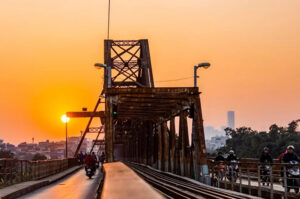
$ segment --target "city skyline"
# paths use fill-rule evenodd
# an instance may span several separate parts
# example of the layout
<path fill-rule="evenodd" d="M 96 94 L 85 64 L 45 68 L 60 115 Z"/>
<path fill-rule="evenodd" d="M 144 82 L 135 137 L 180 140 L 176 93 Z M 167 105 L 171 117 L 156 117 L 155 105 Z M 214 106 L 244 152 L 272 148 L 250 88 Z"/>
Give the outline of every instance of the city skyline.
<path fill-rule="evenodd" d="M 298 79 L 300 72 L 298 55 L 300 51 L 300 18 L 298 12 L 300 2 L 295 0 L 284 2 L 267 0 L 262 2 L 257 0 L 240 2 L 223 0 L 217 1 L 192 0 L 188 3 L 176 0 L 171 3 L 155 0 L 133 1 L 129 4 L 120 0 L 112 1 L 111 24 L 111 39 L 149 39 L 151 58 L 156 86 L 193 86 L 193 66 L 201 62 L 211 62 L 211 67 L 207 70 L 198 69 L 198 86 L 202 92 L 201 96 L 204 124 L 218 128 L 226 123 L 226 110 L 235 110 L 239 117 L 236 120 L 236 126 L 248 126 L 257 130 L 265 130 L 274 123 L 283 126 L 300 117 L 299 94 L 300 86 Z M 0 116 L 1 138 L 12 143 L 18 143 L 23 140 L 44 140 L 48 138 L 61 141 L 64 137 L 64 125 L 59 119 L 67 111 L 79 111 L 84 106 L 91 110 L 101 91 L 103 74 L 92 67 L 94 63 L 103 61 L 103 41 L 106 37 L 107 1 L 92 1 L 88 3 L 77 0 L 71 1 L 25 1 L 5 0 L 0 3 L 0 14 L 2 29 L 0 36 L 0 87 L 1 97 L 0 106 L 1 112 Z M 85 128 L 86 119 L 75 119 L 70 121 L 69 128 L 70 136 L 79 135 L 79 131 Z M 190 77 L 183 81 L 162 81 Z M 183 13 L 182 9 L 190 11 Z"/>

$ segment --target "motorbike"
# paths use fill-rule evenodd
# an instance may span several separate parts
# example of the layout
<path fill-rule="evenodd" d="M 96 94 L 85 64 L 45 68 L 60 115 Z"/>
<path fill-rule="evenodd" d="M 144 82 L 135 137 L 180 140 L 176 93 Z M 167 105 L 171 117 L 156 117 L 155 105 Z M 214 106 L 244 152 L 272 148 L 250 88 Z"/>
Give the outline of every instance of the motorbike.
<path fill-rule="evenodd" d="M 265 166 L 264 164 L 261 171 L 261 180 L 264 187 L 265 183 L 268 187 L 269 186 L 270 180 L 270 175 L 271 165 L 267 164 L 270 162 L 265 162 Z"/>
<path fill-rule="evenodd" d="M 229 162 L 231 163 L 227 166 L 227 169 L 226 176 L 229 181 L 231 181 L 236 182 L 238 177 L 238 165 L 236 160 L 233 160 Z"/>
<path fill-rule="evenodd" d="M 90 177 L 88 178 L 91 179 L 94 174 L 94 169 L 90 167 L 87 167 L 85 168 L 86 172 L 86 176 Z"/>
<path fill-rule="evenodd" d="M 299 167 L 297 165 L 300 163 L 297 161 L 290 161 L 289 164 L 291 165 L 287 166 L 286 178 L 287 176 L 287 190 L 289 193 L 291 189 L 294 189 L 297 194 L 299 191 L 300 181 L 299 177 L 300 177 Z"/>

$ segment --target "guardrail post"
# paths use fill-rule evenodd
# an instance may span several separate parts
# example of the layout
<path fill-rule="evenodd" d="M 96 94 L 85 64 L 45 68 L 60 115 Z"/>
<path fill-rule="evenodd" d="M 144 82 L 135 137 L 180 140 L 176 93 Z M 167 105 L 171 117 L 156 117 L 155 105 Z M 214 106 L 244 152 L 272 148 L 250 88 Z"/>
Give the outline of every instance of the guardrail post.
<path fill-rule="evenodd" d="M 257 168 L 258 174 L 258 196 L 261 197 L 261 166 L 259 163 Z"/>
<path fill-rule="evenodd" d="M 284 198 L 287 199 L 288 197 L 288 193 L 287 188 L 288 190 L 287 184 L 287 180 L 286 169 L 286 165 L 284 165 L 283 170 L 284 174 L 283 172 L 284 176 L 283 174 L 284 180 L 284 191 L 285 189 Z"/>
<path fill-rule="evenodd" d="M 273 164 L 271 164 L 270 171 L 270 198 L 273 199 L 274 198 L 273 185 Z"/>
<path fill-rule="evenodd" d="M 234 180 L 234 165 L 231 163 L 230 162 L 231 168 L 231 190 L 234 190 L 233 184 Z"/>
<path fill-rule="evenodd" d="M 217 185 L 218 183 L 218 178 L 219 180 L 218 173 L 216 175 L 215 174 L 216 170 L 215 172 L 215 167 L 214 163 L 212 163 L 213 165 L 211 169 L 212 183 L 213 186 L 219 186 Z M 218 170 L 216 171 L 218 172 Z"/>
<path fill-rule="evenodd" d="M 215 165 L 213 166 L 212 177 L 212 179 L 214 179 L 215 169 L 217 169 L 217 175 L 218 173 L 217 180 L 217 187 L 220 188 L 220 179 L 222 178 L 221 174 L 220 169 L 219 170 L 217 166 L 218 164 L 218 163 Z"/>
<path fill-rule="evenodd" d="M 10 168 L 9 169 L 10 173 L 9 171 L 10 175 L 10 184 L 13 184 L 12 179 L 13 179 L 12 176 L 13 176 L 12 169 L 12 161 L 10 161 Z"/>
<path fill-rule="evenodd" d="M 227 172 L 228 166 L 226 163 L 225 167 L 225 171 L 224 180 L 224 184 L 226 190 L 227 188 L 227 182 L 228 184 L 227 179 Z"/>
<path fill-rule="evenodd" d="M 251 195 L 251 188 L 250 185 L 251 187 L 251 182 L 250 177 L 249 168 L 247 164 L 247 172 L 248 186 L 248 194 Z"/>
<path fill-rule="evenodd" d="M 240 164 L 240 168 L 238 178 L 239 176 L 239 192 L 242 192 L 242 164 Z"/>

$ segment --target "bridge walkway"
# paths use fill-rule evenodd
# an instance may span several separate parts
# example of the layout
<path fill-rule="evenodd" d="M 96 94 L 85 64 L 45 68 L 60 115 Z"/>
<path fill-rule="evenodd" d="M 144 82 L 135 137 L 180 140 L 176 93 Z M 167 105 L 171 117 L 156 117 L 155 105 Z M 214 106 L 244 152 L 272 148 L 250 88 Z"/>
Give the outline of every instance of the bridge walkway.
<path fill-rule="evenodd" d="M 94 175 L 92 179 L 88 179 L 85 173 L 85 169 L 81 169 L 72 175 L 65 178 L 54 183 L 27 194 L 23 196 L 18 198 L 19 199 L 51 199 L 55 198 L 70 199 L 85 199 L 83 198 L 91 199 L 95 198 L 95 194 L 96 194 L 99 183 L 102 177 L 102 173 L 98 169 L 96 174 Z"/>

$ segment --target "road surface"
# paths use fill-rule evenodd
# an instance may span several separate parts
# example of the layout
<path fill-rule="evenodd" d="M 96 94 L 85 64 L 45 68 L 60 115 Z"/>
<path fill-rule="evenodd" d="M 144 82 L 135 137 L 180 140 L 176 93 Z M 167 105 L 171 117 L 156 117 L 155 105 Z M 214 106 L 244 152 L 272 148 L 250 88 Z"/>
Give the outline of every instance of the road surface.
<path fill-rule="evenodd" d="M 101 172 L 97 172 L 93 177 L 92 179 L 87 179 L 89 178 L 85 175 L 85 171 L 86 170 L 82 169 L 71 175 L 57 182 L 42 188 L 18 198 L 19 199 L 51 199 L 55 198 L 64 199 L 93 199 L 96 193 L 97 188 L 99 184 L 100 180 L 102 176 Z"/>

